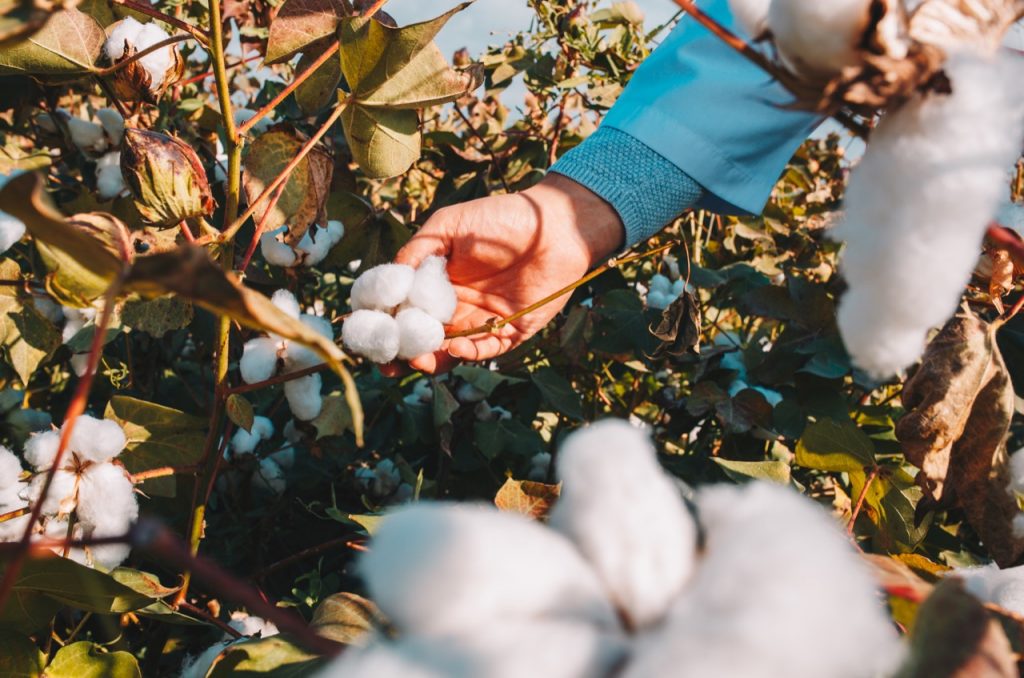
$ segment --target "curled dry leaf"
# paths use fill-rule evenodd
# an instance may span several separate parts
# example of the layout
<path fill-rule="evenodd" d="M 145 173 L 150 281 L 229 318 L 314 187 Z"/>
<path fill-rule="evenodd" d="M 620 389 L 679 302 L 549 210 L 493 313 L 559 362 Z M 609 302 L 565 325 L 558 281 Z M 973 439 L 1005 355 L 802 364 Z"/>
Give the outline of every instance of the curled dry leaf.
<path fill-rule="evenodd" d="M 694 295 L 689 292 L 684 292 L 662 312 L 662 316 L 658 326 L 651 331 L 662 343 L 654 353 L 655 358 L 667 355 L 678 357 L 688 354 L 696 355 L 700 354 L 701 318 L 700 307 Z"/>
<path fill-rule="evenodd" d="M 1006 490 L 1009 479 L 1006 441 L 1015 401 L 1009 375 L 996 343 L 994 328 L 964 307 L 932 340 L 917 372 L 904 386 L 903 401 L 908 413 L 897 423 L 896 433 L 907 459 L 921 469 L 916 479 L 929 505 L 960 506 L 995 560 L 1004 567 L 1016 562 L 1024 552 L 1024 542 L 1013 535 L 1012 521 L 1019 509 Z"/>

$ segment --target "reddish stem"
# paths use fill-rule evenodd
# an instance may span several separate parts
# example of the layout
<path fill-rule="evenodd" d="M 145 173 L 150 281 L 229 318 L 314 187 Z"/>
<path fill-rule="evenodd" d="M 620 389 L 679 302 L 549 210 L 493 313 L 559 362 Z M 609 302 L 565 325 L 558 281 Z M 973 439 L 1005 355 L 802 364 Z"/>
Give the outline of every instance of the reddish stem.
<path fill-rule="evenodd" d="M 191 231 L 191 230 L 185 221 L 181 221 L 179 224 L 179 228 L 182 235 L 185 240 L 190 243 L 195 243 L 195 238 Z"/>
<path fill-rule="evenodd" d="M 375 15 L 382 7 L 388 0 L 376 0 L 372 5 L 362 11 L 360 14 L 361 17 L 367 17 Z"/>
<path fill-rule="evenodd" d="M 880 467 L 875 466 L 868 475 L 862 488 L 855 505 L 852 510 L 851 517 L 848 524 L 848 533 L 853 533 L 855 523 L 864 505 L 869 488 L 880 472 Z"/>
<path fill-rule="evenodd" d="M 181 86 L 192 84 L 215 76 L 215 73 L 211 70 L 189 78 L 178 83 Z M 226 66 L 226 70 L 232 70 L 239 67 L 262 58 L 262 55 L 253 55 L 233 64 Z"/>
<path fill-rule="evenodd" d="M 181 467 L 164 467 L 156 468 L 134 474 L 130 476 L 133 483 L 137 484 L 148 480 L 177 475 L 188 475 L 195 474 L 199 469 L 199 465 L 190 465 Z"/>
<path fill-rule="evenodd" d="M 245 272 L 248 267 L 264 232 L 268 221 L 276 205 L 284 192 L 285 185 L 283 183 L 273 195 L 268 202 L 263 215 L 257 224 L 253 237 L 248 246 L 238 270 Z"/>
<path fill-rule="evenodd" d="M 291 381 L 326 370 L 328 367 L 326 363 L 301 370 L 276 376 L 267 380 L 250 384 L 244 384 L 227 390 L 227 394 L 241 394 L 250 392 Z"/>

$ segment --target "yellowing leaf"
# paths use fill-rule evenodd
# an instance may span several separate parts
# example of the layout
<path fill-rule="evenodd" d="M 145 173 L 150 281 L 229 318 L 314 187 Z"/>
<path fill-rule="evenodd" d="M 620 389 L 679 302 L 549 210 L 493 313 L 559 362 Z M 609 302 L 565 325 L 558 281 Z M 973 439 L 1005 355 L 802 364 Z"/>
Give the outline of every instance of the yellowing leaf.
<path fill-rule="evenodd" d="M 314 42 L 335 34 L 340 20 L 345 14 L 344 6 L 341 0 L 287 0 L 282 6 L 270 26 L 265 58 L 267 64 L 279 63 L 287 60 Z"/>
<path fill-rule="evenodd" d="M 351 593 L 339 593 L 330 596 L 321 601 L 314 612 L 311 627 L 319 634 L 341 643 L 358 645 L 364 643 L 369 633 L 380 625 L 381 617 L 376 605 L 372 601 Z"/>
<path fill-rule="evenodd" d="M 109 652 L 100 646 L 88 641 L 81 641 L 62 647 L 55 655 L 54 659 L 46 669 L 45 675 L 49 678 L 141 678 L 141 672 L 137 661 L 130 653 L 121 651 Z"/>
<path fill-rule="evenodd" d="M 536 519 L 544 518 L 549 512 L 560 494 L 561 486 L 531 481 L 522 481 L 508 478 L 496 495 L 494 502 L 497 508 L 501 510 L 521 514 Z"/>
<path fill-rule="evenodd" d="M 75 9 L 64 9 L 53 14 L 41 29 L 24 39 L 4 45 L 0 52 L 0 74 L 23 74 L 41 76 L 65 76 L 86 73 L 92 71 L 100 56 L 106 35 L 103 30 L 92 17 Z"/>

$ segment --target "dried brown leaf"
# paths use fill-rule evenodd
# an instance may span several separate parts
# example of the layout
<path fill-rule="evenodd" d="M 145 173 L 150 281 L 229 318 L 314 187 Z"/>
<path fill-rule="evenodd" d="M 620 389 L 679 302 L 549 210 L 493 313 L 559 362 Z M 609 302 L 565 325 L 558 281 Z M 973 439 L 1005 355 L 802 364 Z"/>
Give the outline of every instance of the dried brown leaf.
<path fill-rule="evenodd" d="M 684 292 L 662 313 L 662 317 L 657 327 L 651 330 L 655 337 L 663 342 L 655 352 L 654 358 L 666 355 L 679 356 L 690 354 L 696 355 L 700 353 L 701 317 L 700 307 L 694 295 L 689 292 Z"/>
<path fill-rule="evenodd" d="M 529 481 L 521 481 L 508 478 L 495 497 L 494 503 L 500 510 L 522 514 L 535 519 L 539 519 L 546 516 L 559 496 L 561 486 Z"/>

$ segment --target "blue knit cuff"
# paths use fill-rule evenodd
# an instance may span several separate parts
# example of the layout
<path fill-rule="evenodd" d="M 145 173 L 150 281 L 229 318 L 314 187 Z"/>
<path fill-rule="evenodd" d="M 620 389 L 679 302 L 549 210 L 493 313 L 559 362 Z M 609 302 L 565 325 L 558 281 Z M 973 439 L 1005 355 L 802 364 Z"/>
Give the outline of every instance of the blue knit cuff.
<path fill-rule="evenodd" d="M 618 213 L 625 227 L 625 247 L 647 240 L 703 197 L 705 192 L 702 186 L 675 165 L 649 147 L 632 136 L 614 128 L 602 126 L 584 142 L 564 155 L 550 170 L 574 180 L 607 201 Z"/>

